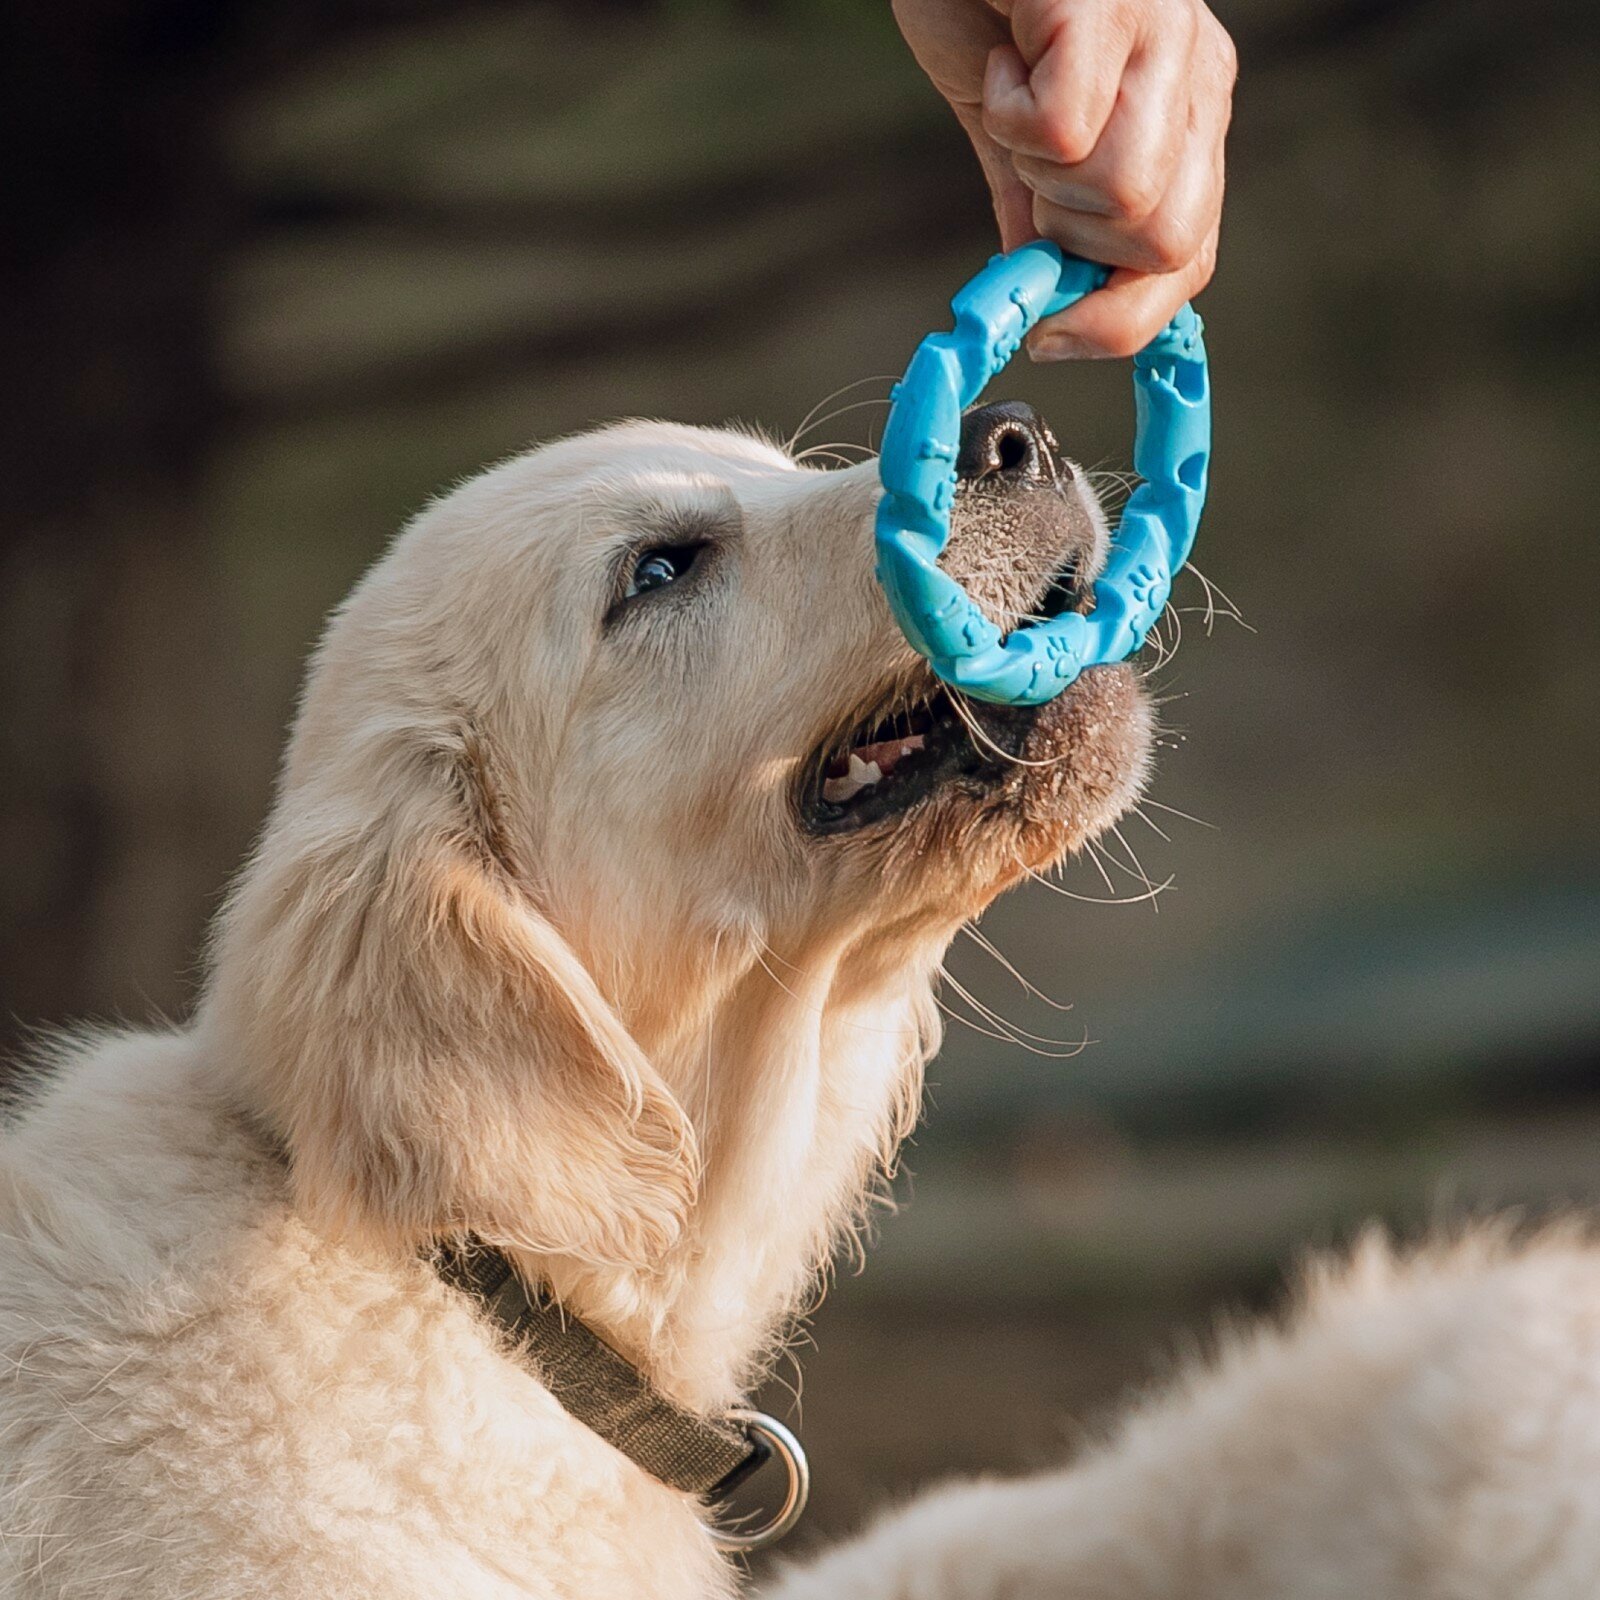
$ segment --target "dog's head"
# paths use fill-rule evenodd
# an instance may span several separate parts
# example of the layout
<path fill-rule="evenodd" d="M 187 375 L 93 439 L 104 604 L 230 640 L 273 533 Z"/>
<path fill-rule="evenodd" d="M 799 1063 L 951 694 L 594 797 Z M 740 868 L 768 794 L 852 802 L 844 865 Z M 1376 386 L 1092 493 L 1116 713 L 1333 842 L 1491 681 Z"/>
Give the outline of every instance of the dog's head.
<path fill-rule="evenodd" d="M 1133 670 L 1099 669 L 1037 711 L 965 704 L 940 687 L 897 630 L 873 575 L 874 466 L 816 471 L 747 433 L 633 422 L 546 446 L 487 471 L 424 511 L 337 614 L 315 660 L 272 823 L 223 920 L 205 1015 L 236 1059 L 246 1095 L 289 1146 L 302 1200 L 322 1216 L 408 1241 L 465 1228 L 545 1258 L 665 1271 L 702 1173 L 738 1171 L 762 1127 L 766 1185 L 808 1213 L 805 1255 L 860 1175 L 860 1152 L 882 1142 L 931 1034 L 928 982 L 953 931 L 1026 870 L 1048 864 L 1117 818 L 1142 784 L 1152 732 Z M 1107 538 L 1097 502 L 1033 412 L 1003 405 L 968 415 L 947 565 L 1004 624 L 1088 602 Z"/>

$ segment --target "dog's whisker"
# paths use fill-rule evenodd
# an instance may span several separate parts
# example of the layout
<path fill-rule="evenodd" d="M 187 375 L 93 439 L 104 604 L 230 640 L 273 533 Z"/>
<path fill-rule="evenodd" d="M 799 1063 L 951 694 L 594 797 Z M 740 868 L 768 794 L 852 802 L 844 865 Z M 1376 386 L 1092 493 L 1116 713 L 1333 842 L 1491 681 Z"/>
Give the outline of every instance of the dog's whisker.
<path fill-rule="evenodd" d="M 1170 876 L 1158 884 L 1154 885 L 1149 893 L 1133 896 L 1118 896 L 1114 894 L 1109 898 L 1085 895 L 1069 890 L 1065 886 L 1054 882 L 1030 868 L 1024 867 L 1024 873 L 1043 888 L 1076 902 L 1103 905 L 1124 905 L 1141 903 L 1165 891 L 1175 880 L 1175 876 Z"/>
<path fill-rule="evenodd" d="M 1057 1039 L 1030 1031 L 1006 1017 L 977 997 L 949 973 L 948 969 L 941 964 L 939 970 L 941 979 L 948 984 L 963 1001 L 988 1023 L 1013 1035 L 1018 1043 L 1027 1040 L 1050 1046 L 1066 1046 L 1073 1041 Z"/>
<path fill-rule="evenodd" d="M 1096 842 L 1096 852 L 1104 863 L 1118 873 L 1128 877 L 1148 888 L 1150 879 L 1135 864 L 1121 858 L 1103 838 Z"/>
<path fill-rule="evenodd" d="M 972 924 L 963 924 L 962 931 L 984 950 L 1028 993 L 1058 1011 L 1066 1012 L 1074 1009 L 1073 1004 L 1056 1001 L 1030 982 L 998 948 Z"/>
<path fill-rule="evenodd" d="M 1150 668 L 1150 672 L 1161 671 L 1176 655 L 1182 641 L 1182 625 L 1181 618 L 1170 602 L 1164 608 L 1149 636 L 1156 642 L 1157 658 Z M 1172 637 L 1168 637 L 1163 627 L 1170 616 L 1172 620 Z"/>
<path fill-rule="evenodd" d="M 1131 496 L 1137 480 L 1131 480 L 1118 475 L 1090 474 L 1089 487 L 1103 509 L 1109 514 L 1117 513 Z"/>
<path fill-rule="evenodd" d="M 1081 1053 L 1082 1049 L 1087 1047 L 1088 1039 L 1061 1050 L 1048 1050 L 1006 1031 L 1001 1031 L 983 1026 L 958 1012 L 936 997 L 936 1005 L 953 1021 L 981 1036 L 1014 1046 L 1044 1059 L 1060 1060 L 1069 1059 Z"/>
<path fill-rule="evenodd" d="M 954 1009 L 940 997 L 935 996 L 935 1003 L 940 1011 L 953 1022 L 982 1037 L 1013 1045 L 1021 1043 L 1007 1034 L 980 1025 Z"/>
<path fill-rule="evenodd" d="M 800 460 L 820 451 L 854 452 L 865 459 L 874 456 L 867 446 L 857 441 L 847 440 L 834 440 L 811 445 L 798 452 L 795 459 Z"/>
<path fill-rule="evenodd" d="M 1095 868 L 1105 885 L 1109 894 L 1115 896 L 1116 888 L 1105 867 L 1092 839 L 1085 839 L 1084 846 L 1086 857 Z"/>
<path fill-rule="evenodd" d="M 1010 764 L 1031 768 L 1049 768 L 1060 764 L 1070 758 L 1071 751 L 1064 750 L 1052 757 L 1042 760 L 1029 759 L 1004 750 L 984 730 L 960 691 L 950 690 L 949 699 L 973 740 Z"/>
<path fill-rule="evenodd" d="M 1129 877 L 1148 888 L 1149 880 L 1134 864 L 1124 860 L 1102 840 L 1097 842 L 1096 849 L 1098 855 L 1108 866 L 1120 874 Z"/>
<path fill-rule="evenodd" d="M 1220 831 L 1219 825 L 1208 821 L 1146 796 L 1141 802 L 1141 806 L 1149 806 L 1213 831 Z"/>
<path fill-rule="evenodd" d="M 1191 572 L 1202 584 L 1206 597 L 1207 627 L 1209 633 L 1214 616 L 1225 617 L 1252 633 L 1258 631 L 1244 619 L 1240 609 L 1220 586 L 1211 581 L 1191 560 L 1185 563 L 1184 570 Z M 1219 598 L 1222 602 L 1221 607 L 1214 604 Z"/>
<path fill-rule="evenodd" d="M 1142 821 L 1166 842 L 1171 842 L 1171 836 L 1150 818 L 1144 810 L 1142 803 L 1133 807 L 1132 814 Z"/>
<path fill-rule="evenodd" d="M 853 457 L 833 449 L 818 447 L 803 452 L 795 458 L 797 464 L 808 465 L 819 463 L 826 463 L 837 469 L 847 469 L 860 464 L 865 457 Z"/>
<path fill-rule="evenodd" d="M 1128 856 L 1147 891 L 1153 887 L 1150 879 L 1137 855 L 1118 824 L 1112 824 L 1110 830 Z M 1152 910 L 1159 913 L 1159 904 L 1152 895 Z"/>
<path fill-rule="evenodd" d="M 1168 607 L 1174 616 L 1193 616 L 1202 616 L 1208 635 L 1214 622 L 1219 619 L 1242 623 L 1242 619 L 1233 611 L 1216 607 L 1208 603 L 1200 606 Z"/>
<path fill-rule="evenodd" d="M 858 465 L 863 461 L 875 459 L 875 454 L 862 445 L 848 441 L 836 441 L 828 443 L 810 446 L 796 454 L 793 458 L 796 464 L 806 464 L 818 459 L 831 461 L 837 466 L 846 468 Z M 854 456 L 844 453 L 848 451 L 856 452 Z"/>
<path fill-rule="evenodd" d="M 814 421 L 820 413 L 835 400 L 855 389 L 874 383 L 894 383 L 898 375 L 894 374 L 865 376 L 841 385 L 818 402 L 806 413 L 799 424 L 784 443 L 785 452 L 792 452 L 794 447 L 811 427 L 824 425 L 821 421 Z"/>
<path fill-rule="evenodd" d="M 854 411 L 873 408 L 887 408 L 891 403 L 887 396 L 875 397 L 849 402 L 830 411 L 808 424 L 808 430 L 819 429 Z M 797 442 L 801 435 L 797 434 L 793 442 Z"/>

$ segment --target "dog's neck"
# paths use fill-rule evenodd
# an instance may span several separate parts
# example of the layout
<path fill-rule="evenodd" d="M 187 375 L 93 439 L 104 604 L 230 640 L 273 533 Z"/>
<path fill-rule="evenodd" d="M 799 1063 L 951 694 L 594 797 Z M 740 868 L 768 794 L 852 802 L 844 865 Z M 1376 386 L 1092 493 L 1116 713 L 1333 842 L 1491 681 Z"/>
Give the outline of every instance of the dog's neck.
<path fill-rule="evenodd" d="M 665 1259 L 642 1270 L 606 1268 L 525 1252 L 516 1256 L 520 1271 L 549 1285 L 667 1393 L 701 1411 L 728 1405 L 758 1376 L 790 1318 L 812 1295 L 839 1236 L 860 1223 L 864 1204 L 916 1115 L 923 1063 L 937 1039 L 937 1018 L 924 972 L 902 968 L 886 983 L 841 955 L 770 971 L 771 957 L 736 984 L 698 1040 L 658 1063 L 692 1118 L 702 1154 L 701 1184 L 684 1239 Z"/>
<path fill-rule="evenodd" d="M 921 1067 L 938 1036 L 929 978 L 954 927 L 924 906 L 889 931 L 877 924 L 839 929 L 841 895 L 815 913 L 828 932 L 765 929 L 743 945 L 674 922 L 672 959 L 614 961 L 548 919 L 473 838 L 450 791 L 420 788 L 403 749 L 384 786 L 404 800 L 379 815 L 291 787 L 221 920 L 198 1025 L 213 1078 L 290 1153 L 295 1203 L 313 1225 L 410 1256 L 443 1233 L 472 1232 L 511 1255 L 526 1278 L 546 1284 L 669 1395 L 698 1410 L 729 1404 L 758 1372 L 783 1319 L 799 1305 L 916 1111 Z M 646 991 L 658 965 L 672 1022 L 652 1021 L 648 1006 L 599 987 L 615 966 Z"/>

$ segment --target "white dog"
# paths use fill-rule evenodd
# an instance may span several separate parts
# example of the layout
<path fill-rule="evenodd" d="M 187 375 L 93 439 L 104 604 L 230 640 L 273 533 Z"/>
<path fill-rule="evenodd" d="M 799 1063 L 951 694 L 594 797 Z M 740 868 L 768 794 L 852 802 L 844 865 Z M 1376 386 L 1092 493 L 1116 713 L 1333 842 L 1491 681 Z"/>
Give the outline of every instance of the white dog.
<path fill-rule="evenodd" d="M 8 1600 L 272 1600 L 712 1597 L 733 1586 L 694 1493 L 662 1481 L 569 1410 L 549 1365 L 508 1343 L 489 1299 L 443 1277 L 434 1248 L 475 1235 L 629 1359 L 650 1402 L 713 1418 L 740 1398 L 913 1116 L 937 1028 L 930 981 L 956 927 L 1029 869 L 1046 865 L 1118 817 L 1144 781 L 1152 722 L 1131 668 L 1098 669 L 1039 712 L 955 706 L 897 632 L 872 576 L 873 468 L 824 474 L 741 434 L 634 424 L 550 446 L 491 470 L 426 511 L 355 591 L 317 653 L 269 824 L 219 923 L 204 997 L 187 1027 L 65 1042 L 0 1144 L 0 1594 Z M 968 418 L 952 568 L 998 617 L 1082 604 L 1105 544 L 1099 509 L 1034 416 L 990 407 Z"/>
<path fill-rule="evenodd" d="M 1232 1336 L 1211 1368 L 1191 1371 L 1067 1471 L 1018 1481 L 958 1484 L 926 1496 L 767 1592 L 767 1600 L 1591 1600 L 1600 1594 L 1600 1253 L 1577 1229 L 1557 1229 L 1515 1247 L 1501 1230 L 1484 1230 L 1402 1261 L 1375 1235 L 1345 1265 L 1314 1270 L 1289 1325 Z"/>

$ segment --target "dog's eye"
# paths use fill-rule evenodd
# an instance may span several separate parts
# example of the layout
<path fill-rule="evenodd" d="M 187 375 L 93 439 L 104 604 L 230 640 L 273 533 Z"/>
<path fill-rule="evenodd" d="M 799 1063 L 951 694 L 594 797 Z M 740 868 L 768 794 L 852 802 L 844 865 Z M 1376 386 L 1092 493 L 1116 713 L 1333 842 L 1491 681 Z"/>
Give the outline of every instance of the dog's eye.
<path fill-rule="evenodd" d="M 698 544 L 652 547 L 639 555 L 624 591 L 624 599 L 668 586 L 687 574 L 694 565 L 705 545 Z"/>

